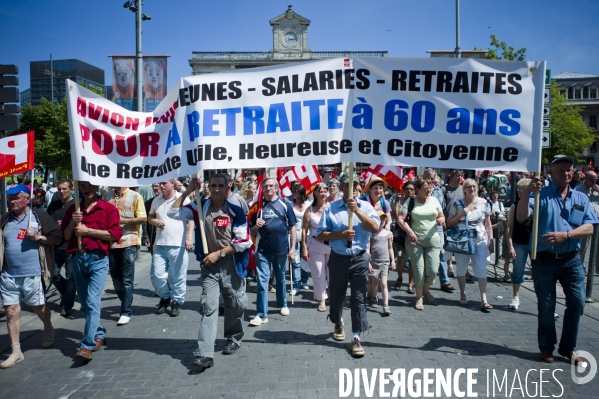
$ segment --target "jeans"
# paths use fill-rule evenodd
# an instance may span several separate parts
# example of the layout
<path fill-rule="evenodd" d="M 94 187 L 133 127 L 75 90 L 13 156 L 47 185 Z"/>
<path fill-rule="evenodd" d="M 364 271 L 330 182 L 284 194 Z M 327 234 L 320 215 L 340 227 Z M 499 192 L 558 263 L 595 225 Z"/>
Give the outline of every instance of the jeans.
<path fill-rule="evenodd" d="M 111 249 L 109 259 L 110 273 L 116 293 L 121 302 L 121 306 L 120 315 L 130 317 L 132 313 L 131 306 L 133 299 L 133 294 L 134 272 L 135 262 L 137 255 L 137 249 L 135 245 L 123 248 L 115 248 Z"/>
<path fill-rule="evenodd" d="M 256 267 L 258 275 L 257 294 L 257 315 L 263 318 L 267 317 L 268 307 L 268 285 L 270 277 L 270 268 L 272 264 L 275 275 L 277 307 L 282 308 L 287 307 L 285 280 L 285 274 L 287 259 L 287 254 L 281 255 L 265 255 L 256 252 Z"/>
<path fill-rule="evenodd" d="M 104 339 L 107 330 L 100 323 L 101 303 L 101 299 L 108 272 L 109 263 L 108 256 L 98 251 L 94 251 L 83 254 L 77 253 L 72 260 L 72 269 L 75 282 L 81 305 L 81 309 L 85 315 L 84 338 L 79 342 L 79 347 L 91 350 L 96 346 L 94 338 Z"/>
<path fill-rule="evenodd" d="M 526 263 L 528 258 L 530 254 L 530 245 L 525 245 L 514 243 L 513 242 L 513 246 L 516 253 L 516 258 L 513 262 L 512 284 L 522 284 L 524 281 L 524 276 Z"/>
<path fill-rule="evenodd" d="M 188 264 L 188 254 L 185 247 L 173 246 L 165 246 L 159 245 L 154 247 L 151 269 L 150 273 L 151 281 L 157 295 L 164 299 L 171 299 L 179 304 L 184 304 L 186 289 L 186 280 Z M 172 293 L 168 288 L 168 278 L 169 270 L 171 275 L 171 281 Z"/>
<path fill-rule="evenodd" d="M 450 282 L 447 272 L 447 263 L 444 257 L 444 252 L 445 252 L 443 248 L 444 244 L 444 235 L 443 231 L 439 231 L 440 245 L 440 258 L 438 272 L 439 279 L 441 287 L 449 284 Z"/>
<path fill-rule="evenodd" d="M 292 263 L 293 283 L 294 289 L 300 290 L 302 286 L 307 284 L 309 273 L 305 271 L 301 268 L 301 242 L 297 242 L 295 248 L 295 256 L 293 264 Z"/>
<path fill-rule="evenodd" d="M 557 339 L 554 315 L 556 304 L 556 283 L 558 280 L 563 288 L 566 299 L 566 308 L 563 320 L 562 332 L 559 349 L 572 352 L 576 347 L 579 324 L 583 314 L 586 295 L 584 283 L 585 279 L 585 272 L 578 251 L 575 255 L 564 259 L 537 259 L 532 270 L 535 291 L 538 301 L 538 343 L 541 351 L 553 352 Z"/>
<path fill-rule="evenodd" d="M 61 293 L 61 302 L 60 304 L 61 308 L 68 310 L 72 309 L 74 305 L 76 294 L 76 289 L 75 280 L 72 269 L 72 259 L 70 254 L 67 254 L 66 250 L 56 249 L 55 248 L 54 253 L 55 269 L 52 281 L 56 288 Z M 65 278 L 60 275 L 62 265 L 64 266 L 65 272 Z"/>
<path fill-rule="evenodd" d="M 214 347 L 217 334 L 219 298 L 222 292 L 225 305 L 224 318 L 224 337 L 240 345 L 244 335 L 243 322 L 243 315 L 248 303 L 245 286 L 245 281 L 238 276 L 235 266 L 233 256 L 229 255 L 219 260 L 211 266 L 203 265 L 201 269 L 202 293 L 200 301 L 200 326 L 198 336 L 198 351 L 196 355 L 214 358 Z"/>

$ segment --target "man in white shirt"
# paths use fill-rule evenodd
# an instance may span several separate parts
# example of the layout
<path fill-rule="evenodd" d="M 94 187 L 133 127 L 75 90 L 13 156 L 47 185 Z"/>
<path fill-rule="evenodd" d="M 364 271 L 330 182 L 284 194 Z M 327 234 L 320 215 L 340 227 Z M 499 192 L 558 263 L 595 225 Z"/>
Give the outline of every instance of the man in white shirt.
<path fill-rule="evenodd" d="M 45 208 L 47 209 L 49 205 L 53 200 L 53 198 L 54 194 L 58 192 L 57 183 L 57 181 L 54 181 L 51 187 L 46 191 L 45 202 Z"/>
<path fill-rule="evenodd" d="M 163 192 L 154 199 L 148 216 L 148 223 L 157 226 L 156 237 L 153 248 L 152 263 L 150 276 L 156 294 L 161 298 L 158 307 L 157 314 L 163 314 L 171 305 L 171 316 L 175 317 L 180 314 L 180 305 L 183 304 L 186 291 L 186 279 L 188 264 L 188 256 L 187 251 L 193 248 L 193 221 L 186 222 L 168 217 L 167 212 L 173 204 L 182 194 L 175 189 L 176 178 L 159 183 Z M 169 270 L 171 277 L 171 288 L 168 284 Z"/>

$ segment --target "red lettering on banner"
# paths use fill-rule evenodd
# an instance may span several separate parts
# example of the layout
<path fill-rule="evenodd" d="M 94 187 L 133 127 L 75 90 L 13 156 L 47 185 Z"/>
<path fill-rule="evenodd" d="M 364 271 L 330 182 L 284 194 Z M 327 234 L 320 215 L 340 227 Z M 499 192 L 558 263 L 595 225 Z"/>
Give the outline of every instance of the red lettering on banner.
<path fill-rule="evenodd" d="M 89 103 L 89 110 L 88 115 L 89 113 L 89 118 L 95 120 L 99 120 L 101 114 L 103 109 L 102 107 L 96 106 L 92 103 Z"/>
<path fill-rule="evenodd" d="M 144 157 L 151 156 L 156 156 L 158 155 L 160 136 L 158 133 L 139 133 L 140 147 L 140 156 Z"/>
<path fill-rule="evenodd" d="M 124 117 L 121 115 L 117 113 L 113 112 L 111 115 L 110 121 L 112 125 L 116 127 L 120 127 L 124 125 Z"/>
<path fill-rule="evenodd" d="M 126 117 L 126 123 L 125 127 L 128 129 L 133 129 L 131 130 L 137 131 L 138 130 L 139 122 L 139 118 L 136 118 Z"/>
<path fill-rule="evenodd" d="M 147 116 L 149 117 L 146 117 L 145 127 L 147 127 L 151 125 L 152 123 L 153 118 L 151 116 Z"/>
<path fill-rule="evenodd" d="M 96 154 L 101 155 L 108 155 L 112 153 L 113 149 L 113 143 L 112 138 L 108 132 L 101 130 L 97 129 L 92 132 L 92 149 Z"/>
<path fill-rule="evenodd" d="M 86 117 L 86 101 L 79 97 L 77 99 L 77 112 L 80 116 L 85 117 Z"/>
<path fill-rule="evenodd" d="M 82 141 L 82 148 L 86 148 L 84 146 L 84 142 L 89 140 L 90 138 L 90 132 L 88 128 L 85 125 L 81 124 L 80 125 L 80 129 Z"/>
<path fill-rule="evenodd" d="M 102 117 L 102 122 L 106 124 L 109 120 L 110 111 L 108 109 L 104 109 Z"/>
<path fill-rule="evenodd" d="M 119 135 L 115 136 L 116 146 L 116 152 L 120 155 L 126 157 L 130 157 L 135 155 L 137 151 L 137 140 L 135 134 L 128 137 Z"/>

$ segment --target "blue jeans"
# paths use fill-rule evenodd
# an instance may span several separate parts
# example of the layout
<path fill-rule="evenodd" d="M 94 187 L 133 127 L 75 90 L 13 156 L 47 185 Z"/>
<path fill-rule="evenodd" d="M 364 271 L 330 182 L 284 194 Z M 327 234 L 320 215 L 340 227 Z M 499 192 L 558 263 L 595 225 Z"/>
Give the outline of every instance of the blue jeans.
<path fill-rule="evenodd" d="M 78 292 L 81 305 L 81 309 L 85 314 L 85 325 L 83 334 L 84 336 L 80 342 L 78 347 L 92 350 L 96 345 L 94 338 L 104 339 L 106 333 L 106 329 L 100 325 L 101 299 L 108 272 L 109 264 L 108 256 L 98 251 L 94 251 L 83 254 L 77 253 L 71 263 L 77 291 Z"/>
<path fill-rule="evenodd" d="M 184 304 L 186 289 L 186 280 L 188 265 L 188 254 L 185 247 L 156 245 L 153 250 L 151 270 L 150 273 L 151 281 L 157 295 L 164 299 L 171 299 L 179 304 Z M 172 294 L 169 289 L 168 284 L 168 274 L 170 270 L 171 276 L 171 280 Z"/>
<path fill-rule="evenodd" d="M 512 284 L 522 284 L 524 281 L 525 268 L 527 260 L 530 254 L 530 245 L 525 245 L 514 243 L 513 242 L 513 246 L 516 253 L 516 259 L 513 261 Z"/>
<path fill-rule="evenodd" d="M 301 242 L 297 242 L 295 248 L 295 258 L 293 264 L 292 263 L 293 281 L 294 289 L 300 290 L 302 285 L 307 285 L 308 277 L 309 277 L 309 273 L 305 271 L 301 268 Z"/>
<path fill-rule="evenodd" d="M 541 351 L 553 352 L 557 340 L 554 315 L 556 304 L 556 284 L 558 280 L 562 286 L 566 299 L 566 309 L 563 321 L 562 334 L 558 349 L 572 352 L 576 347 L 579 325 L 584 309 L 586 295 L 584 283 L 585 279 L 585 272 L 578 251 L 574 256 L 564 259 L 537 259 L 532 271 L 535 291 L 538 301 L 538 343 Z"/>
<path fill-rule="evenodd" d="M 268 307 L 268 285 L 270 277 L 270 269 L 271 263 L 275 274 L 276 291 L 277 307 L 282 308 L 287 306 L 285 280 L 285 274 L 287 259 L 287 255 L 264 255 L 256 252 L 256 267 L 258 275 L 257 294 L 257 315 L 263 318 L 267 317 Z"/>
<path fill-rule="evenodd" d="M 68 310 L 72 309 L 74 305 L 76 294 L 76 288 L 75 281 L 72 269 L 72 260 L 71 255 L 67 253 L 65 249 L 55 249 L 54 254 L 55 268 L 52 280 L 53 283 L 61 295 L 61 302 L 60 304 L 61 308 Z M 60 273 L 62 266 L 64 266 L 65 272 L 65 277 L 62 277 Z"/>
<path fill-rule="evenodd" d="M 444 244 L 444 234 L 442 230 L 438 232 L 440 240 L 440 260 L 438 270 L 439 279 L 441 287 L 450 283 L 449 278 L 447 274 L 447 263 L 444 258 L 444 252 L 445 252 L 443 248 Z"/>
<path fill-rule="evenodd" d="M 116 293 L 121 302 L 120 316 L 131 316 L 132 312 L 131 306 L 133 298 L 134 268 L 137 255 L 137 249 L 135 245 L 123 248 L 111 248 L 109 259 L 110 273 Z"/>

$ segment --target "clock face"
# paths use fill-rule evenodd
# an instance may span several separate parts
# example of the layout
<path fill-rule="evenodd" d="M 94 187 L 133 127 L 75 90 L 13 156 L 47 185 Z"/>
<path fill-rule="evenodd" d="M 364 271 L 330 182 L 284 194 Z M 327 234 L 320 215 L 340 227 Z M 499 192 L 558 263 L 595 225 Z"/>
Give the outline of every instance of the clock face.
<path fill-rule="evenodd" d="M 297 35 L 295 33 L 291 32 L 286 32 L 283 37 L 283 43 L 288 47 L 292 47 L 296 45 L 298 41 Z"/>

